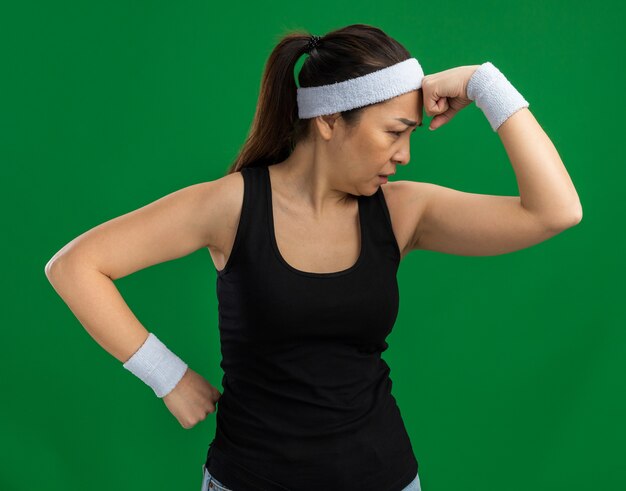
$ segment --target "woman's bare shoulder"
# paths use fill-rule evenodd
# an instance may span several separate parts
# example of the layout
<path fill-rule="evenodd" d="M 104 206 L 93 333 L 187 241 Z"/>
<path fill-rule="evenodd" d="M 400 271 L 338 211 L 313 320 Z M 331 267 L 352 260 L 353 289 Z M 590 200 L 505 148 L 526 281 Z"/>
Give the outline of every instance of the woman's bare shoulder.
<path fill-rule="evenodd" d="M 52 260 L 66 263 L 87 264 L 113 279 L 117 279 L 153 265 L 185 256 L 203 247 L 221 247 L 233 227 L 242 206 L 243 188 L 243 177 L 237 172 L 215 180 L 190 185 L 170 193 L 152 202 L 96 226 L 72 240 L 56 253 Z"/>
<path fill-rule="evenodd" d="M 243 204 L 244 184 L 243 176 L 240 171 L 231 173 L 212 181 L 206 183 L 206 192 L 205 197 L 207 209 L 207 213 L 214 216 L 213 224 L 211 232 L 212 237 L 208 245 L 209 248 L 214 248 L 218 250 L 224 250 L 224 246 L 228 244 L 237 227 Z"/>

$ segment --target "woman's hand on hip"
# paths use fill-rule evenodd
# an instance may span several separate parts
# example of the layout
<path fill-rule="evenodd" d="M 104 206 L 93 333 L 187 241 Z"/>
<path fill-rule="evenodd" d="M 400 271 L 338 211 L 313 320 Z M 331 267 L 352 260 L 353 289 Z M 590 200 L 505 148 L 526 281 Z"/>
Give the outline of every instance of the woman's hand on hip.
<path fill-rule="evenodd" d="M 216 412 L 216 405 L 221 394 L 217 388 L 212 385 L 203 377 L 188 367 L 184 375 L 172 391 L 162 398 L 163 401 L 169 410 L 186 430 L 195 426 L 199 422 L 204 420 L 208 414 Z"/>

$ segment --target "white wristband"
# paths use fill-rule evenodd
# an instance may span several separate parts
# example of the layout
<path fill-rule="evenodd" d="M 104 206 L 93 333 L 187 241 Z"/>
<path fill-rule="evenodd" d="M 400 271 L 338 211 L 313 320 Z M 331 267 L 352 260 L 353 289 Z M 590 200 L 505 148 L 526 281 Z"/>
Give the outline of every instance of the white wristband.
<path fill-rule="evenodd" d="M 161 398 L 171 392 L 184 375 L 188 366 L 177 356 L 168 349 L 153 333 L 149 333 L 148 337 L 144 343 L 122 366 L 131 372 L 152 388 L 157 396 Z"/>
<path fill-rule="evenodd" d="M 490 62 L 485 62 L 474 72 L 469 81 L 467 87 L 467 95 L 469 99 L 475 100 L 476 104 L 483 112 L 487 118 L 491 126 L 493 131 L 497 131 L 500 125 L 506 121 L 509 117 L 522 108 L 529 107 L 529 103 L 524 98 L 497 68 Z"/>

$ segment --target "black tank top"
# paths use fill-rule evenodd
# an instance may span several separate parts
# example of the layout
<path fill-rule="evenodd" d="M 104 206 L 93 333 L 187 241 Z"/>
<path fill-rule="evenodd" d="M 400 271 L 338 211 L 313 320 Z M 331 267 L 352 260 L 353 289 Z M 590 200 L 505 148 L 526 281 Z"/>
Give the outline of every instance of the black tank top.
<path fill-rule="evenodd" d="M 418 465 L 396 401 L 391 392 L 390 368 L 380 355 L 388 346 L 385 340 L 392 330 L 399 309 L 399 296 L 396 274 L 401 257 L 381 187 L 371 196 L 357 196 L 362 249 L 355 265 L 341 271 L 326 273 L 304 272 L 289 265 L 279 252 L 274 234 L 269 169 L 265 166 L 243 168 L 244 189 L 243 206 L 232 250 L 226 265 L 217 275 L 218 312 L 223 372 L 222 394 L 217 403 L 215 437 L 208 447 L 206 466 L 215 478 L 234 491 L 264 491 L 375 490 L 400 491 L 416 477 Z"/>

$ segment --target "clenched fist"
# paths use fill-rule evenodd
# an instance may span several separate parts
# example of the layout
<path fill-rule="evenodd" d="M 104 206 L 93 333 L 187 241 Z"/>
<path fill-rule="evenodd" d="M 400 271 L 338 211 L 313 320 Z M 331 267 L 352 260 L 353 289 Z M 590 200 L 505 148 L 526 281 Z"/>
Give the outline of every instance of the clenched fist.
<path fill-rule="evenodd" d="M 214 413 L 216 410 L 216 405 L 221 395 L 217 388 L 212 385 L 200 375 L 188 367 L 187 370 L 182 378 L 171 392 L 162 398 L 168 409 L 185 429 L 189 429 L 195 426 L 199 422 L 204 420 L 208 413 Z"/>
<path fill-rule="evenodd" d="M 445 124 L 453 118 L 455 114 L 472 102 L 467 95 L 467 85 L 471 77 L 480 65 L 473 65 L 471 66 L 462 66 L 431 74 L 424 76 L 422 80 L 422 89 L 424 110 L 429 117 L 434 116 L 429 125 L 429 129 L 433 130 L 438 128 Z"/>

